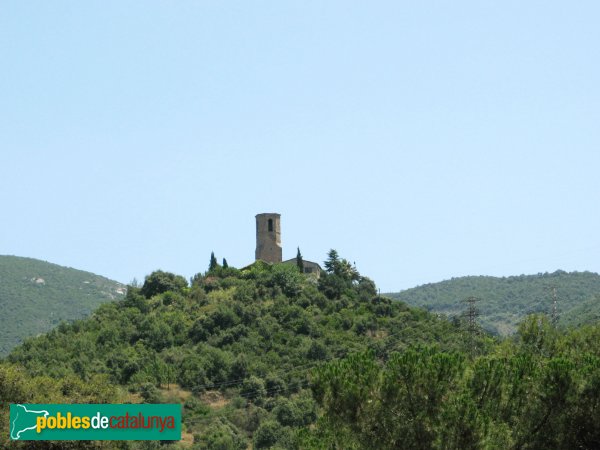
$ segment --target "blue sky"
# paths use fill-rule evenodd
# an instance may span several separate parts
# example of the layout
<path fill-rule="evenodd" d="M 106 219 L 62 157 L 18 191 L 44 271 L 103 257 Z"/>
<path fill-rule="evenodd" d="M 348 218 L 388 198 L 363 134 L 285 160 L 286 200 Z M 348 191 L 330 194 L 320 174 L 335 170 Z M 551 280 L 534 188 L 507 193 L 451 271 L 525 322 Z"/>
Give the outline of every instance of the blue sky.
<path fill-rule="evenodd" d="M 158 268 L 189 276 L 207 269 L 211 250 L 238 268 L 254 260 L 255 213 L 281 212 L 284 258 L 294 257 L 298 245 L 306 259 L 323 261 L 329 248 L 335 248 L 387 292 L 463 275 L 507 275 L 562 270 L 600 271 L 600 176 L 600 6 L 599 2 L 508 1 L 408 2 L 388 1 L 258 1 L 254 2 L 160 1 L 5 1 L 0 7 L 0 176 L 0 253 L 33 257 L 90 271 L 127 283 Z"/>

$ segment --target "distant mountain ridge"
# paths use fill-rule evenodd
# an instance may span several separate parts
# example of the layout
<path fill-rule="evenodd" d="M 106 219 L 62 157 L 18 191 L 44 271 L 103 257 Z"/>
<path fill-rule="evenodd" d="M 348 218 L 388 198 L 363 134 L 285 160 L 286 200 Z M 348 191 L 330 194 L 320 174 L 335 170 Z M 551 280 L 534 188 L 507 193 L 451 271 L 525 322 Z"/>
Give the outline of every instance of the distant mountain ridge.
<path fill-rule="evenodd" d="M 553 289 L 556 288 L 557 308 L 559 315 L 559 324 L 571 326 L 594 322 L 600 318 L 600 275 L 590 272 L 567 272 L 559 270 L 552 273 L 503 277 L 481 276 L 466 276 L 420 286 L 396 293 L 386 294 L 392 298 L 405 302 L 409 305 L 423 307 L 431 311 L 445 314 L 451 317 L 459 317 L 466 310 L 465 299 L 470 296 L 478 297 L 477 307 L 480 313 L 479 322 L 483 328 L 491 332 L 506 336 L 515 332 L 518 324 L 526 315 L 533 313 L 551 313 L 553 305 Z"/>
<path fill-rule="evenodd" d="M 26 338 L 48 331 L 62 321 L 69 321 L 82 318 L 88 315 L 102 303 L 124 297 L 125 286 L 115 281 L 87 272 L 61 266 L 36 259 L 13 256 L 0 255 L 0 356 L 6 355 L 10 350 Z"/>

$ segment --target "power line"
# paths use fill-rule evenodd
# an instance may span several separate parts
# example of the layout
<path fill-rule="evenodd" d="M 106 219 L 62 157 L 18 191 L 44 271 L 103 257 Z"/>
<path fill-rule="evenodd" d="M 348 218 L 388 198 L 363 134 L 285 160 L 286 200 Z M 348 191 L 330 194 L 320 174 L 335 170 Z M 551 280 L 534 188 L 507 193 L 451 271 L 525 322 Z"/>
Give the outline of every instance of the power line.
<path fill-rule="evenodd" d="M 298 365 L 292 365 L 270 372 L 272 374 L 283 372 L 289 372 L 297 370 L 307 370 L 317 366 L 322 363 L 335 359 L 340 359 L 345 357 L 350 353 L 345 353 L 341 355 L 332 355 L 314 362 Z M 242 377 L 240 378 L 230 379 L 215 383 L 211 383 L 195 386 L 196 389 L 204 389 L 208 390 L 223 387 L 232 387 L 243 383 L 248 377 Z M 401 335 L 408 330 L 422 326 L 420 323 L 409 326 L 405 326 L 401 329 L 393 333 L 389 333 L 386 337 L 388 339 Z M 447 319 L 449 323 L 450 318 Z"/>
<path fill-rule="evenodd" d="M 288 373 L 297 371 L 302 372 L 312 369 L 324 363 L 334 360 L 339 360 L 348 356 L 348 352 L 342 355 L 334 355 L 327 357 L 315 362 L 283 368 L 270 373 L 288 372 Z M 304 380 L 300 385 L 267 389 L 263 391 L 262 389 L 252 391 L 244 393 L 243 398 L 250 399 L 254 398 L 264 392 L 266 394 L 289 390 L 298 388 L 304 388 L 310 385 L 309 380 Z M 243 383 L 248 378 L 237 378 L 217 383 L 207 384 L 198 386 L 198 388 L 204 388 L 231 387 Z M 386 336 L 387 339 L 393 338 L 399 336 L 407 331 L 422 326 L 422 324 L 415 324 L 411 326 L 406 326 L 399 330 Z M 198 418 L 194 418 L 184 423 L 195 423 L 197 419 L 201 421 L 210 420 L 216 417 L 221 417 L 223 414 L 214 414 Z M 235 409 L 229 413 L 234 413 L 239 410 Z M 387 344 L 391 347 L 394 343 Z M 387 351 L 391 351 L 390 347 Z"/>
<path fill-rule="evenodd" d="M 301 389 L 309 387 L 311 384 L 307 379 L 298 386 L 293 386 L 274 388 L 264 390 L 257 390 L 246 393 L 241 397 L 247 400 L 251 400 L 263 395 L 272 396 L 270 395 L 279 392 L 289 391 L 297 388 Z M 212 420 L 216 418 L 224 417 L 241 412 L 240 408 L 229 410 L 223 410 L 225 411 L 206 415 L 207 416 L 195 417 L 183 422 L 187 425 L 192 425 Z"/>
<path fill-rule="evenodd" d="M 295 389 L 303 389 L 308 387 L 312 384 L 306 379 L 293 386 L 281 387 L 277 387 L 269 389 L 258 389 L 253 391 L 245 392 L 242 397 L 247 400 L 251 400 L 261 395 L 268 395 L 279 392 L 283 392 Z M 270 373 L 288 372 L 287 373 L 298 371 L 303 372 L 312 369 L 326 362 L 337 360 L 347 357 L 349 353 L 345 353 L 341 355 L 333 355 L 311 363 L 289 366 Z M 200 417 L 194 417 L 184 421 L 185 424 L 190 425 L 212 420 L 221 417 L 226 417 L 235 413 L 239 413 L 240 409 L 228 410 L 222 413 L 216 413 Z M 222 387 L 232 387 L 243 383 L 248 378 L 236 378 L 217 383 L 206 384 L 198 386 L 196 388 L 211 389 Z M 388 340 L 401 335 L 407 331 L 415 328 L 422 327 L 420 322 L 410 326 L 405 326 L 401 329 L 393 333 L 389 333 L 386 337 Z M 389 341 L 387 351 L 391 351 L 394 343 Z"/>
<path fill-rule="evenodd" d="M 247 400 L 251 400 L 263 395 L 272 396 L 269 394 L 288 391 L 295 389 L 301 389 L 310 387 L 312 383 L 308 380 L 304 380 L 299 385 L 283 387 L 277 387 L 269 389 L 259 389 L 243 393 L 242 398 Z M 294 366 L 283 369 L 273 372 L 274 373 L 285 371 L 289 372 L 297 370 L 301 372 L 307 371 L 314 368 L 319 365 L 334 360 L 340 360 L 348 355 L 348 354 L 337 356 L 333 355 L 312 363 Z M 241 412 L 239 408 L 235 409 L 227 410 L 200 417 L 196 417 L 183 421 L 187 425 L 192 425 L 210 421 L 216 418 L 225 417 Z M 398 336 L 411 329 L 418 328 L 422 324 L 416 324 L 411 326 L 407 326 L 396 332 L 388 334 L 385 338 L 389 339 Z M 247 379 L 242 379 L 233 380 L 217 383 L 209 386 L 231 386 L 242 383 Z M 472 317 L 476 317 L 479 313 L 475 312 Z M 472 302 L 480 300 L 474 297 Z M 477 330 L 476 323 L 475 322 L 473 328 Z M 387 344 L 391 347 L 391 342 Z M 386 349 L 390 352 L 391 348 Z M 237 383 L 240 380 L 241 382 Z"/>

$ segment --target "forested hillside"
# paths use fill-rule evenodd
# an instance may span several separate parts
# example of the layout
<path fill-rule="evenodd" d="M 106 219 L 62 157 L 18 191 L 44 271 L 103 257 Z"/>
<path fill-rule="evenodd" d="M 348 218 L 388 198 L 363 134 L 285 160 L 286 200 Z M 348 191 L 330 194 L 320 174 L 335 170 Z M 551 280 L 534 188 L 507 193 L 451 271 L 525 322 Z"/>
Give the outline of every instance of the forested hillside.
<path fill-rule="evenodd" d="M 179 402 L 183 404 L 186 442 L 196 441 L 196 448 L 245 449 L 251 441 L 257 449 L 277 444 L 282 448 L 292 448 L 300 430 L 316 422 L 320 411 L 311 392 L 311 370 L 326 362 L 358 352 L 370 351 L 384 360 L 391 353 L 418 344 L 434 344 L 446 351 L 467 351 L 469 343 L 460 327 L 429 313 L 377 296 L 374 283 L 332 253 L 327 263 L 329 272 L 319 280 L 303 276 L 296 266 L 257 264 L 246 270 L 216 267 L 205 275 L 197 275 L 190 287 L 184 278 L 159 271 L 149 275 L 141 288 L 130 288 L 124 301 L 104 304 L 88 319 L 60 326 L 44 336 L 28 340 L 12 352 L 3 370 L 16 379 L 23 376 L 0 400 L 22 401 L 49 397 L 57 400 L 108 398 L 121 401 Z M 491 345 L 491 340 L 482 336 L 477 338 L 479 348 Z M 39 390 L 40 379 L 45 387 Z"/>
<path fill-rule="evenodd" d="M 102 303 L 124 297 L 125 287 L 121 284 L 91 273 L 64 267 L 35 259 L 12 256 L 0 256 L 0 356 L 7 354 L 12 348 L 27 337 L 48 331 L 62 321 L 79 319 L 88 315 Z"/>
<path fill-rule="evenodd" d="M 543 316 L 531 316 L 520 325 L 518 339 L 506 341 L 485 354 L 474 357 L 455 351 L 443 351 L 430 347 L 416 347 L 394 354 L 384 363 L 369 351 L 330 363 L 316 370 L 313 383 L 315 398 L 324 411 L 313 428 L 304 431 L 299 448 L 316 450 L 326 448 L 379 450 L 480 449 L 500 450 L 537 449 L 571 450 L 600 448 L 600 423 L 597 418 L 600 407 L 600 325 L 588 326 L 563 334 Z"/>
<path fill-rule="evenodd" d="M 561 324 L 568 327 L 575 327 L 586 324 L 600 323 L 600 294 L 597 294 L 592 297 L 563 313 L 559 320 Z"/>
<path fill-rule="evenodd" d="M 462 277 L 420 286 L 397 293 L 387 295 L 410 305 L 423 307 L 431 311 L 445 314 L 451 317 L 459 317 L 467 308 L 464 301 L 467 297 L 473 296 L 479 298 L 477 305 L 480 314 L 479 321 L 483 328 L 490 332 L 506 336 L 515 332 L 519 323 L 526 315 L 534 313 L 552 313 L 554 288 L 557 300 L 557 309 L 560 324 L 573 326 L 593 322 L 593 317 L 600 317 L 600 304 L 598 300 L 600 292 L 600 275 L 589 272 L 571 272 L 557 271 L 553 273 L 505 277 L 475 276 Z"/>
<path fill-rule="evenodd" d="M 211 260 L 211 270 L 195 276 L 190 286 L 184 277 L 160 271 L 150 274 L 141 287 L 129 287 L 125 300 L 104 304 L 89 318 L 61 325 L 43 336 L 27 340 L 0 363 L 0 403 L 27 402 L 114 402 L 181 403 L 183 413 L 183 440 L 178 443 L 108 442 L 39 443 L 36 448 L 105 448 L 138 449 L 168 447 L 212 450 L 279 449 L 411 449 L 600 449 L 600 427 L 596 416 L 600 408 L 600 325 L 563 332 L 542 315 L 525 318 L 515 338 L 500 340 L 465 325 L 378 295 L 375 284 L 331 250 L 321 279 L 304 276 L 295 265 L 256 263 L 243 270 L 221 267 Z M 8 437 L 6 409 L 1 410 L 0 446 Z"/>

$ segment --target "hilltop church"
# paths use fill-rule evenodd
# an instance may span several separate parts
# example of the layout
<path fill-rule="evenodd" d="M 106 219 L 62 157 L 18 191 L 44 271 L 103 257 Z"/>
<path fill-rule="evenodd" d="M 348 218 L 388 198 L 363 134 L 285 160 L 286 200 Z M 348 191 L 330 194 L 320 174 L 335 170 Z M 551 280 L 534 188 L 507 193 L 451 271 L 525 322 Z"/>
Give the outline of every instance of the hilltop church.
<path fill-rule="evenodd" d="M 272 264 L 276 263 L 289 264 L 297 264 L 296 257 L 282 262 L 281 230 L 280 219 L 281 215 L 277 213 L 262 213 L 256 215 L 256 240 L 255 261 L 260 260 Z M 318 278 L 322 270 L 321 266 L 317 263 L 303 259 L 304 273 Z"/>

